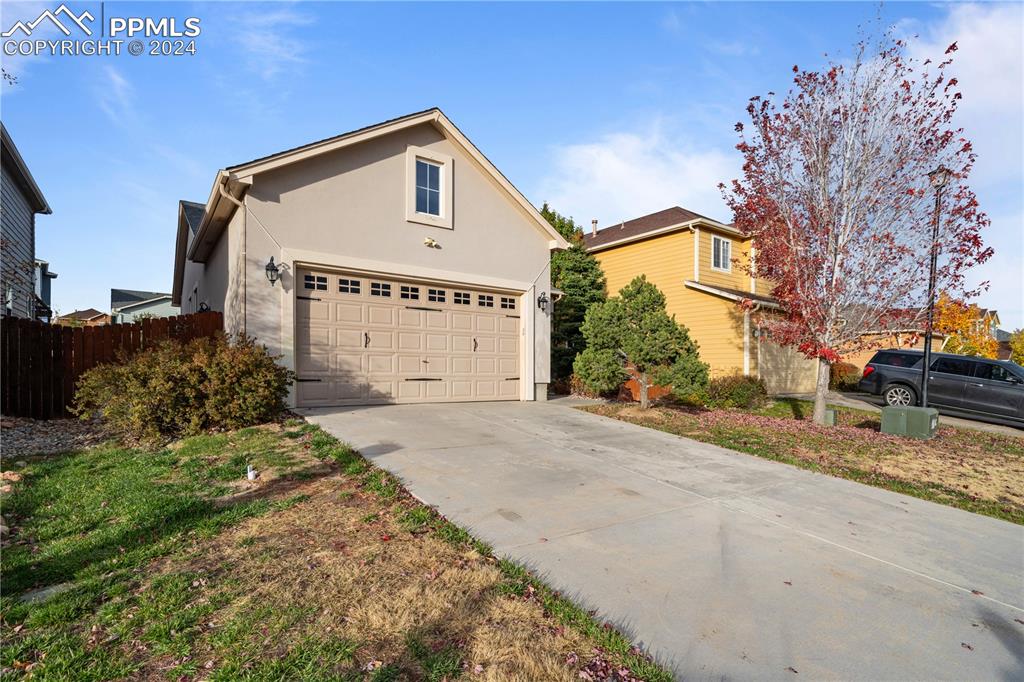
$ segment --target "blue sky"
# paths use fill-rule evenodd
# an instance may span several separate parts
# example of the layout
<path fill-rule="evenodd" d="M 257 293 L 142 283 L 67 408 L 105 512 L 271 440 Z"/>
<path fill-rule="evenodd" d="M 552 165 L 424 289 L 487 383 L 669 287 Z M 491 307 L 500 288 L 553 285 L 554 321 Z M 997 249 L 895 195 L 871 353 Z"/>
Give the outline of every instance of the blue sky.
<path fill-rule="evenodd" d="M 86 307 L 108 309 L 110 287 L 170 291 L 177 199 L 205 200 L 218 168 L 416 110 L 439 105 L 536 205 L 546 200 L 587 226 L 593 217 L 603 225 L 678 204 L 720 219 L 730 219 L 715 185 L 739 174 L 733 127 L 750 96 L 788 88 L 791 66 L 816 67 L 825 53 L 848 54 L 859 24 L 873 18 L 877 5 L 865 3 L 529 4 L 105 3 L 106 16 L 200 17 L 197 55 L 4 58 L 4 68 L 18 75 L 18 83 L 2 89 L 0 113 L 55 212 L 38 219 L 37 255 L 58 272 L 53 302 L 61 312 Z M 922 56 L 938 56 L 952 40 L 959 40 L 958 73 L 965 96 L 961 120 L 980 152 L 974 186 L 994 223 L 987 237 L 997 255 L 971 277 L 993 283 L 979 304 L 1000 310 L 1004 328 L 1024 327 L 1024 105 L 1022 91 L 1022 5 L 890 3 L 882 8 L 883 20 L 918 38 L 911 49 Z M 5 3 L 0 18 L 3 28 L 60 3 Z M 68 2 L 71 9 L 100 15 L 100 3 Z"/>

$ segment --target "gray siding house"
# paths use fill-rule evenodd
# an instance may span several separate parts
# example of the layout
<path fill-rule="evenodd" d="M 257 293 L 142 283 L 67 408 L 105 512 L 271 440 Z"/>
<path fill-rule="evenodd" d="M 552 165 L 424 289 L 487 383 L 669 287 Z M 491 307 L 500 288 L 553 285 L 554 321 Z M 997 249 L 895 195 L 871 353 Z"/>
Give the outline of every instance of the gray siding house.
<path fill-rule="evenodd" d="M 4 125 L 0 123 L 2 179 L 0 183 L 0 244 L 0 293 L 3 303 L 1 314 L 33 319 L 38 313 L 48 318 L 49 314 L 48 306 L 39 305 L 36 293 L 38 272 L 35 254 L 35 214 L 52 214 L 51 209 Z"/>
<path fill-rule="evenodd" d="M 180 307 L 171 305 L 171 293 L 166 293 L 121 289 L 111 289 L 111 315 L 113 323 L 128 323 L 148 317 L 168 317 L 180 314 Z"/>

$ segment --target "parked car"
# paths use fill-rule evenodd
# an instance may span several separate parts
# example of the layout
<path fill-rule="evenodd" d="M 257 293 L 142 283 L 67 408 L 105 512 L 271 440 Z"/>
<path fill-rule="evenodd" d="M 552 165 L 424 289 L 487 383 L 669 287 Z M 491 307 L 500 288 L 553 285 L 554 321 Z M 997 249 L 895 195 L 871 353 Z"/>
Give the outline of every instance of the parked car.
<path fill-rule="evenodd" d="M 1013 362 L 935 352 L 932 357 L 928 383 L 928 404 L 943 413 L 1008 424 L 1024 428 L 1024 367 Z M 859 390 L 881 397 L 888 406 L 918 405 L 920 401 L 922 352 L 913 350 L 883 350 L 876 353 L 864 369 L 862 378 L 858 385 Z"/>

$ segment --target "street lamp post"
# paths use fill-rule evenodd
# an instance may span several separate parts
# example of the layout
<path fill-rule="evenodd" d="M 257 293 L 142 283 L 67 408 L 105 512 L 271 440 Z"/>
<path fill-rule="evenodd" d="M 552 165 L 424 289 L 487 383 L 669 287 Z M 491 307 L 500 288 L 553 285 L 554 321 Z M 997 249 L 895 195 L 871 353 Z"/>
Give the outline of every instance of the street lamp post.
<path fill-rule="evenodd" d="M 941 165 L 928 174 L 930 184 L 935 190 L 935 203 L 932 232 L 929 276 L 927 296 L 928 300 L 922 371 L 921 407 L 925 409 L 928 405 L 928 384 L 931 360 L 932 333 L 934 313 L 935 285 L 938 249 L 938 238 L 942 192 L 949 179 L 950 171 Z"/>

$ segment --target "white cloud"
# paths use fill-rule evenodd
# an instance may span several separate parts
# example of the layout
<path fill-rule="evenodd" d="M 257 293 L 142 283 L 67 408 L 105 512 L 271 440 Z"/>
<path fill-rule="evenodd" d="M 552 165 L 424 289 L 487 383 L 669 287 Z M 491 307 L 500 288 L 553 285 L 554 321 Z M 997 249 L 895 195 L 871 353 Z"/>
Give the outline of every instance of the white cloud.
<path fill-rule="evenodd" d="M 760 52 L 758 47 L 748 42 L 735 40 L 733 41 L 711 41 L 706 43 L 706 47 L 713 52 L 726 56 L 736 57 L 751 56 L 757 56 Z"/>
<path fill-rule="evenodd" d="M 675 10 L 670 10 L 661 19 L 660 24 L 662 29 L 670 33 L 677 33 L 681 31 L 682 27 L 682 22 L 678 14 Z"/>
<path fill-rule="evenodd" d="M 934 62 L 941 61 L 948 46 L 956 40 L 959 49 L 951 55 L 954 61 L 949 71 L 958 78 L 958 89 L 964 94 L 956 118 L 974 144 L 979 156 L 974 182 L 1004 182 L 1008 172 L 1019 173 L 1021 169 L 1024 122 L 1024 7 L 1016 5 L 953 5 L 943 20 L 925 29 L 919 39 L 910 41 L 910 55 L 922 60 L 930 57 Z"/>
<path fill-rule="evenodd" d="M 597 218 L 601 227 L 677 205 L 720 220 L 732 220 L 716 186 L 739 176 L 738 156 L 730 151 L 699 145 L 687 136 L 670 131 L 664 122 L 657 120 L 632 130 L 607 133 L 593 140 L 555 148 L 551 173 L 542 181 L 540 195 L 561 213 L 571 216 L 589 230 L 590 219 Z"/>
<path fill-rule="evenodd" d="M 135 105 L 134 88 L 129 80 L 115 67 L 108 64 L 103 67 L 98 80 L 95 91 L 97 104 L 111 119 L 114 123 L 124 128 L 134 127 L 137 122 L 137 111 Z"/>
<path fill-rule="evenodd" d="M 910 41 L 911 56 L 941 61 L 947 47 L 956 40 L 958 49 L 952 56 L 951 74 L 956 76 L 963 98 L 955 120 L 973 143 L 978 158 L 971 180 L 982 207 L 992 217 L 992 224 L 983 237 L 996 253 L 989 261 L 968 274 L 969 283 L 990 282 L 990 287 L 977 301 L 980 306 L 999 309 L 1004 328 L 1024 327 L 1024 207 L 1020 188 L 1024 183 L 1024 7 L 1018 4 L 986 5 L 952 5 L 943 19 L 919 31 L 920 39 Z"/>
<path fill-rule="evenodd" d="M 304 27 L 313 23 L 313 17 L 296 11 L 290 7 L 281 7 L 270 11 L 253 11 L 241 18 L 235 36 L 245 52 L 247 66 L 265 80 L 272 80 L 276 77 L 306 63 L 305 54 L 309 48 L 305 38 L 293 36 L 293 29 Z"/>

